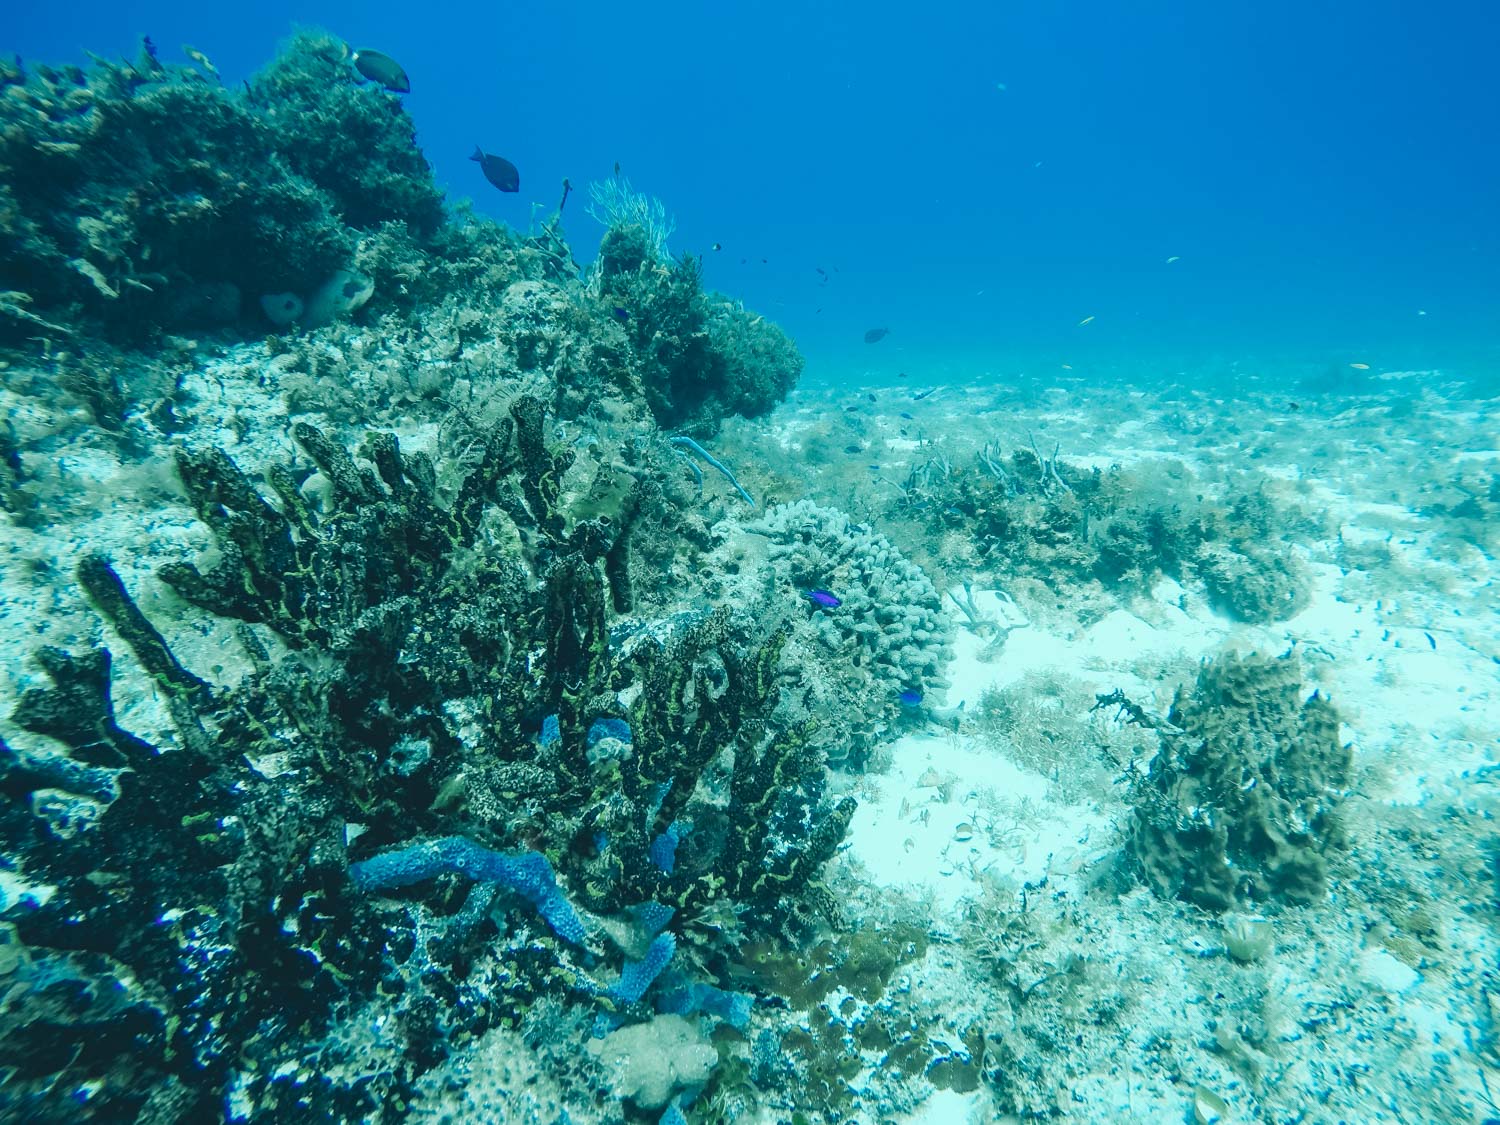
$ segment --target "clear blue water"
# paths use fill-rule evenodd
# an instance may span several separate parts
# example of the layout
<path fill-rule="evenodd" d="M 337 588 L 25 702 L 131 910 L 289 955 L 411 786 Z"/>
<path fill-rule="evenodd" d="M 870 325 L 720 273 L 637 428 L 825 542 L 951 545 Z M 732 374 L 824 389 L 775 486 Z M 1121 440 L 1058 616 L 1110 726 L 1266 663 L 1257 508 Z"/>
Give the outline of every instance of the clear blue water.
<path fill-rule="evenodd" d="M 809 357 L 809 381 L 911 375 L 954 379 L 1062 366 L 1116 379 L 1180 368 L 1223 373 L 1246 363 L 1296 368 L 1338 362 L 1445 368 L 1480 376 L 1500 365 L 1500 147 L 1494 143 L 1494 6 L 1476 1 L 1297 4 L 1114 3 L 719 5 L 677 3 L 424 6 L 386 3 L 85 3 L 13 6 L 0 20 L 0 47 L 40 61 L 82 60 L 83 51 L 133 54 L 138 34 L 151 34 L 168 59 L 186 42 L 205 52 L 232 83 L 264 63 L 294 25 L 314 25 L 395 56 L 410 74 L 418 140 L 452 197 L 472 195 L 481 211 L 524 227 L 534 206 L 552 208 L 564 176 L 579 188 L 620 166 L 636 187 L 663 199 L 680 224 L 672 249 L 705 254 L 708 282 L 785 325 Z M 476 142 L 515 161 L 524 180 L 518 196 L 494 193 L 467 158 Z M 566 222 L 580 258 L 590 257 L 600 232 L 575 198 Z M 869 326 L 890 327 L 888 340 L 868 348 L 861 336 Z"/>

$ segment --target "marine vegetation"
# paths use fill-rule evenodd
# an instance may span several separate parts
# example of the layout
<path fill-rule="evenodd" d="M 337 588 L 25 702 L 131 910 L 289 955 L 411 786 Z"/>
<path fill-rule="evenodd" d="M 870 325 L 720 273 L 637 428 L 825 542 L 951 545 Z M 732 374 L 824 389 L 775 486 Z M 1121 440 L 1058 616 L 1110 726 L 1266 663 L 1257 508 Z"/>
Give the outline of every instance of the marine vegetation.
<path fill-rule="evenodd" d="M 1286 536 L 1285 517 L 1259 488 L 1236 486 L 1219 502 L 1190 489 L 1191 481 L 1162 481 L 1140 468 L 1074 469 L 1055 451 L 1049 457 L 1033 443 L 1004 453 L 996 444 L 985 445 L 971 465 L 957 466 L 939 453 L 912 467 L 891 502 L 891 516 L 967 544 L 967 567 L 994 575 L 1036 577 L 1052 586 L 1093 582 L 1123 593 L 1142 592 L 1163 575 L 1186 582 L 1201 581 L 1210 600 L 1230 616 L 1256 623 L 1284 620 L 1306 606 L 1308 578 L 1294 556 L 1275 545 Z"/>

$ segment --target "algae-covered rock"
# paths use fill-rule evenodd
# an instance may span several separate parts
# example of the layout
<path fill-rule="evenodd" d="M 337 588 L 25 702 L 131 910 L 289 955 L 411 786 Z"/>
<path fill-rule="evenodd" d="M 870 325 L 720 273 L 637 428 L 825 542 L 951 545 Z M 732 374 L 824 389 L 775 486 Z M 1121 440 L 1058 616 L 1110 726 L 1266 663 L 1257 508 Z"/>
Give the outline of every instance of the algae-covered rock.
<path fill-rule="evenodd" d="M 1249 547 L 1237 550 L 1222 547 L 1205 551 L 1197 566 L 1213 603 L 1239 620 L 1254 624 L 1265 624 L 1288 619 L 1305 608 L 1310 598 L 1305 569 L 1284 550 L 1278 551 Z"/>
<path fill-rule="evenodd" d="M 629 224 L 610 227 L 603 239 L 594 284 L 601 300 L 620 321 L 634 355 L 641 387 L 659 424 L 711 435 L 728 414 L 755 416 L 769 411 L 793 388 L 804 364 L 795 344 L 776 326 L 732 301 L 702 290 L 700 261 L 687 255 L 671 263 L 657 260 L 648 231 Z"/>
<path fill-rule="evenodd" d="M 1337 809 L 1350 767 L 1350 749 L 1339 740 L 1339 713 L 1321 693 L 1304 694 L 1299 660 L 1291 653 L 1278 658 L 1226 655 L 1203 666 L 1192 689 L 1180 688 L 1161 732 L 1163 742 L 1146 779 L 1137 785 L 1129 848 L 1153 888 L 1163 896 L 1182 898 L 1217 912 L 1277 902 L 1299 904 L 1317 901 L 1327 892 L 1329 854 L 1344 845 Z"/>
<path fill-rule="evenodd" d="M 414 127 L 399 100 L 360 80 L 342 58 L 342 45 L 327 35 L 302 31 L 268 69 L 243 88 L 227 88 L 197 68 L 162 63 L 148 42 L 134 63 L 97 61 L 87 70 L 38 68 L 4 87 L 0 115 L 0 289 L 27 295 L 28 318 L 0 313 L 0 334 L 29 335 L 40 315 L 133 341 L 165 326 L 221 327 L 238 315 L 240 304 L 229 295 L 296 294 L 305 300 L 352 260 L 359 232 L 398 222 L 420 237 L 432 236 L 444 218 L 440 194 L 413 137 Z"/>

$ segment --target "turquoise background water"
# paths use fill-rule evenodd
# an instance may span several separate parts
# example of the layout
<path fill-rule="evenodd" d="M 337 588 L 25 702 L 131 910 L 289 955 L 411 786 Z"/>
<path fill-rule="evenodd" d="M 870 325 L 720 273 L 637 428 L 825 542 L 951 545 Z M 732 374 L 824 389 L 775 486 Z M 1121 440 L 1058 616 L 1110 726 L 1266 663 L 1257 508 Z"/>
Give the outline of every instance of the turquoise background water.
<path fill-rule="evenodd" d="M 525 227 L 535 206 L 551 209 L 565 175 L 577 187 L 610 174 L 616 160 L 636 187 L 663 199 L 680 223 L 672 249 L 704 253 L 707 281 L 784 324 L 809 356 L 809 379 L 953 378 L 1063 368 L 1118 379 L 1192 368 L 1226 378 L 1255 366 L 1316 373 L 1347 362 L 1491 372 L 1500 364 L 1500 171 L 1494 63 L 1500 16 L 1483 2 L 1248 3 L 686 4 L 399 5 L 386 3 L 111 4 L 88 0 L 66 6 L 14 5 L 0 19 L 0 47 L 39 61 L 81 61 L 84 51 L 132 54 L 143 32 L 174 62 L 182 42 L 203 50 L 233 83 L 263 64 L 295 24 L 314 25 L 395 56 L 409 72 L 419 141 L 451 195 L 473 195 L 482 212 Z M 519 196 L 496 194 L 467 159 L 476 142 L 515 161 L 523 177 Z M 591 256 L 599 231 L 575 196 L 565 223 L 581 257 Z M 861 341 L 871 326 L 892 330 L 879 346 Z"/>

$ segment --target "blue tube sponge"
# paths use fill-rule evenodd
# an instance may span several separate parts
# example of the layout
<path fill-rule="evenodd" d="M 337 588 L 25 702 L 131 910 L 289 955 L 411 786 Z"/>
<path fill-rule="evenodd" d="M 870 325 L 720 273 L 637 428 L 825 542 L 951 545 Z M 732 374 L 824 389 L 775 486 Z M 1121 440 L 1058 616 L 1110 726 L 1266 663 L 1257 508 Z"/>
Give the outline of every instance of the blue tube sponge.
<path fill-rule="evenodd" d="M 656 1000 L 656 1007 L 659 1012 L 688 1016 L 706 1014 L 718 1017 L 737 1029 L 743 1030 L 748 1026 L 755 999 L 748 993 L 727 991 L 714 986 L 695 982 L 686 987 L 659 994 Z"/>
<path fill-rule="evenodd" d="M 675 954 L 675 936 L 669 932 L 664 932 L 656 937 L 648 948 L 645 957 L 639 961 L 628 961 L 623 967 L 620 980 L 610 989 L 610 995 L 625 1003 L 633 1003 L 639 1000 Z"/>
<path fill-rule="evenodd" d="M 667 829 L 655 837 L 648 846 L 648 858 L 657 868 L 667 874 L 674 872 L 676 851 L 682 837 L 682 832 L 675 820 Z"/>
<path fill-rule="evenodd" d="M 350 865 L 349 872 L 355 887 L 364 893 L 408 886 L 445 873 L 460 873 L 479 882 L 498 883 L 532 904 L 559 937 L 581 946 L 585 938 L 583 926 L 557 885 L 555 874 L 546 858 L 537 851 L 510 855 L 489 849 L 463 836 L 451 836 L 432 839 L 393 850 Z"/>

